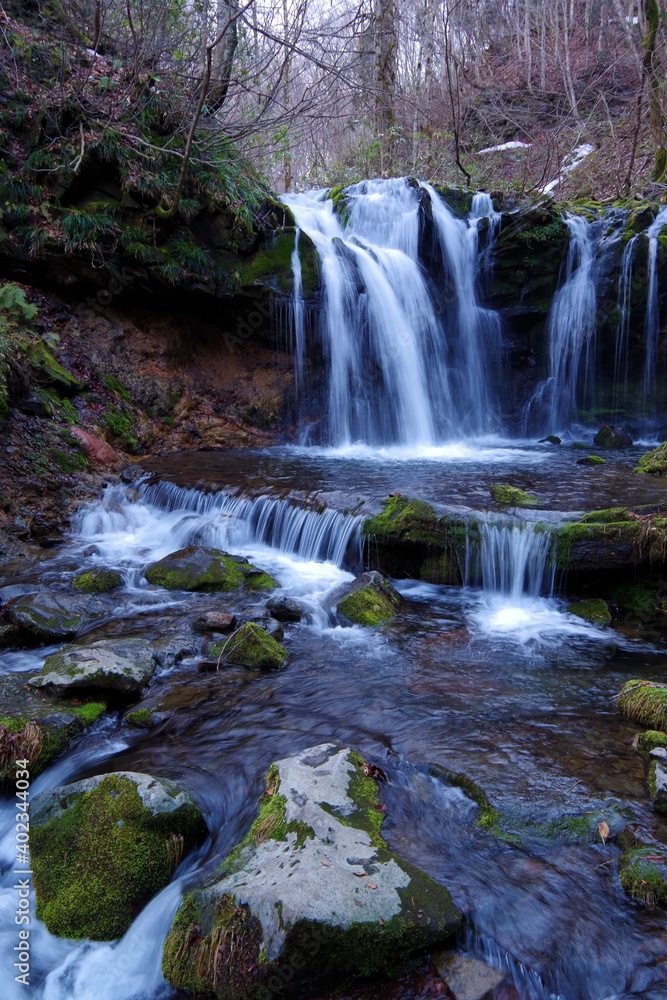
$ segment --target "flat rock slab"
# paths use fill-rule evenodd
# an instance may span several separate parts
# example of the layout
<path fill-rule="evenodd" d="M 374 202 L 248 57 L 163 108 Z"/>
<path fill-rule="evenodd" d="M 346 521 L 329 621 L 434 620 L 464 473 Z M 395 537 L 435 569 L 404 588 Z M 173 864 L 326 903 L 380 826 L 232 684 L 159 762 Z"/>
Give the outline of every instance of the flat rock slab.
<path fill-rule="evenodd" d="M 501 971 L 491 967 L 477 958 L 448 951 L 443 951 L 432 956 L 433 963 L 440 977 L 449 989 L 455 1000 L 483 1000 L 491 994 L 505 979 L 505 974 Z"/>
<path fill-rule="evenodd" d="M 150 643 L 138 638 L 121 638 L 110 640 L 101 640 L 88 645 L 71 644 L 47 658 L 41 672 L 28 681 L 34 688 L 42 688 L 57 694 L 62 694 L 74 689 L 88 689 L 105 690 L 128 696 L 138 695 L 149 683 L 157 666 L 154 649 Z"/>
<path fill-rule="evenodd" d="M 221 869 L 219 880 L 206 882 L 185 897 L 164 947 L 163 972 L 170 983 L 179 989 L 234 1000 L 259 995 L 261 990 L 281 993 L 289 981 L 288 995 L 340 988 L 352 981 L 374 974 L 400 972 L 413 954 L 446 941 L 459 929 L 461 917 L 445 888 L 389 851 L 380 834 L 383 817 L 377 787 L 360 756 L 350 749 L 326 743 L 271 765 L 258 817 L 245 839 L 234 848 Z M 237 949 L 222 949 L 217 965 L 204 960 L 233 936 Z"/>
<path fill-rule="evenodd" d="M 172 781 L 137 772 L 117 772 L 90 778 L 41 793 L 31 803 L 31 860 L 37 903 L 36 914 L 53 934 L 77 939 L 110 940 L 123 935 L 142 906 L 169 881 L 181 858 L 207 835 L 201 811 L 192 797 Z"/>
<path fill-rule="evenodd" d="M 217 549 L 194 546 L 188 546 L 169 555 L 147 567 L 145 575 L 148 582 L 171 590 L 194 591 L 229 591 L 241 588 L 253 590 L 268 590 L 278 586 L 275 580 L 262 570 L 249 563 L 247 559 L 229 554 Z"/>
<path fill-rule="evenodd" d="M 108 613 L 108 606 L 98 599 L 84 596 L 72 596 L 46 591 L 16 598 L 9 607 L 7 617 L 11 623 L 45 641 L 57 640 L 73 636 L 86 624 Z"/>

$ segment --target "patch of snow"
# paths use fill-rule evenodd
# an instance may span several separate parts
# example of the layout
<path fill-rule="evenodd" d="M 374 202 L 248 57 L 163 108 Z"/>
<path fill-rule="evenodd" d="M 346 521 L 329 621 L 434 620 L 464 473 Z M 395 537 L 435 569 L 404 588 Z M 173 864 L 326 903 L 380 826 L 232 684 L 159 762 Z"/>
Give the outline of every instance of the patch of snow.
<path fill-rule="evenodd" d="M 513 140 L 496 146 L 488 147 L 478 151 L 477 155 L 520 148 L 530 148 L 531 144 L 517 140 Z"/>
<path fill-rule="evenodd" d="M 559 175 L 542 188 L 540 194 L 546 194 L 551 193 L 559 184 L 564 176 L 577 168 L 583 161 L 588 156 L 595 150 L 594 146 L 588 143 L 586 143 L 574 149 L 565 159 Z"/>

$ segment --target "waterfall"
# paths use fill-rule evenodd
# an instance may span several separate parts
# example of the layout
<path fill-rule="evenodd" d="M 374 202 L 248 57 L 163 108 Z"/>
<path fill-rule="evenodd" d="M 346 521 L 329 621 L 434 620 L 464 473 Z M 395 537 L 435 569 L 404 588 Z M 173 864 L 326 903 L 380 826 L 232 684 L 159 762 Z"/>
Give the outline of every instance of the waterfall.
<path fill-rule="evenodd" d="M 211 546 L 227 551 L 232 551 L 264 546 L 305 561 L 329 562 L 336 566 L 348 565 L 354 569 L 361 565 L 362 542 L 359 527 L 363 518 L 328 508 L 316 509 L 297 506 L 286 499 L 278 499 L 264 495 L 251 498 L 178 486 L 166 480 L 155 483 L 140 485 L 137 492 L 138 503 L 129 503 L 121 488 L 108 488 L 101 502 L 84 509 L 75 520 L 75 530 L 82 540 L 107 539 L 111 545 L 119 544 L 129 555 L 134 546 L 139 554 L 143 550 L 164 550 L 164 554 L 191 544 Z"/>
<path fill-rule="evenodd" d="M 523 522 L 519 523 L 508 518 L 500 520 L 483 520 L 478 522 L 479 538 L 479 548 L 475 551 L 468 540 L 466 559 L 466 585 L 481 577 L 482 587 L 487 594 L 499 596 L 515 604 L 520 603 L 522 597 L 536 597 L 542 594 L 552 595 L 554 583 L 555 567 L 547 563 L 551 544 L 551 534 L 543 523 Z"/>
<path fill-rule="evenodd" d="M 526 410 L 526 425 L 536 421 L 542 433 L 562 432 L 577 417 L 580 409 L 592 405 L 595 391 L 595 347 L 596 291 L 593 273 L 594 256 L 590 225 L 583 217 L 568 215 L 566 222 L 570 235 L 564 282 L 554 296 L 549 315 L 547 333 L 549 348 L 549 377 L 539 385 Z"/>
<path fill-rule="evenodd" d="M 326 369 L 327 397 L 320 436 L 330 444 L 345 445 L 360 441 L 374 446 L 432 444 L 457 435 L 482 433 L 497 426 L 497 406 L 491 380 L 503 350 L 498 316 L 478 305 L 475 287 L 478 269 L 477 222 L 491 205 L 487 195 L 476 202 L 473 226 L 454 217 L 431 185 L 418 186 L 404 179 L 367 181 L 345 189 L 345 221 L 322 191 L 284 197 L 301 231 L 308 234 L 319 253 L 323 286 L 320 332 Z M 450 278 L 445 295 L 430 282 L 418 257 L 424 198 L 430 199 L 435 233 L 445 272 Z"/>
<path fill-rule="evenodd" d="M 290 325 L 292 336 L 292 342 L 291 347 L 294 360 L 295 376 L 295 385 L 297 400 L 301 386 L 303 361 L 305 341 L 305 311 L 303 297 L 302 270 L 299 249 L 300 230 L 297 226 L 295 234 L 295 244 L 291 259 L 291 263 L 294 279 L 294 285 L 291 321 Z"/>
<path fill-rule="evenodd" d="M 627 405 L 631 304 L 633 259 L 636 237 L 632 237 L 624 248 L 619 279 L 618 305 L 619 319 L 615 347 L 612 398 L 612 412 L 616 413 Z"/>
<path fill-rule="evenodd" d="M 657 405 L 656 380 L 656 370 L 658 354 L 658 343 L 660 328 L 660 321 L 658 295 L 657 254 L 659 233 L 667 223 L 667 206 L 663 206 L 659 211 L 654 221 L 646 232 L 649 239 L 648 258 L 648 275 L 649 281 L 644 325 L 645 359 L 642 383 L 642 396 L 644 412 L 647 416 L 656 411 Z"/>

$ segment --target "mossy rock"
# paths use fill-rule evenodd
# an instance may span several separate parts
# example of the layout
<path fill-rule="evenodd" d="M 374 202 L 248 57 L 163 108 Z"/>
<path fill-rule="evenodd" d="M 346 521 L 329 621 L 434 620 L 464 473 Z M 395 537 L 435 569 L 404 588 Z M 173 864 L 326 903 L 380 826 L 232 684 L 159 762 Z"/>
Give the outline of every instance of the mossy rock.
<path fill-rule="evenodd" d="M 28 362 L 35 380 L 40 385 L 52 387 L 63 395 L 74 395 L 81 390 L 81 383 L 62 366 L 56 360 L 48 350 L 41 340 L 31 346 L 28 357 Z"/>
<path fill-rule="evenodd" d="M 89 597 L 67 595 L 46 591 L 16 598 L 10 605 L 7 616 L 11 623 L 39 639 L 48 642 L 73 636 L 86 624 L 108 613 L 108 607 L 100 601 Z"/>
<path fill-rule="evenodd" d="M 661 747 L 655 748 L 650 752 L 652 757 L 657 759 L 650 759 L 647 781 L 652 802 L 656 811 L 663 813 L 667 813 L 667 750 Z"/>
<path fill-rule="evenodd" d="M 200 809 L 190 795 L 169 780 L 133 772 L 119 772 L 90 778 L 40 794 L 31 803 L 31 860 L 37 903 L 36 914 L 53 934 L 73 939 L 112 940 L 123 935 L 143 906 L 168 883 L 181 858 L 205 838 L 206 828 Z"/>
<path fill-rule="evenodd" d="M 540 439 L 538 443 L 548 443 L 554 445 L 559 445 L 562 443 L 561 438 L 556 435 L 549 435 L 544 438 Z"/>
<path fill-rule="evenodd" d="M 594 467 L 606 464 L 606 460 L 600 456 L 594 455 L 589 455 L 584 458 L 578 460 L 576 465 L 585 465 Z"/>
<path fill-rule="evenodd" d="M 592 624 L 609 624 L 612 619 L 608 606 L 604 600 L 595 598 L 589 599 L 569 604 L 566 611 Z"/>
<path fill-rule="evenodd" d="M 326 604 L 334 609 L 352 623 L 368 626 L 377 626 L 385 623 L 393 618 L 403 601 L 400 595 L 389 581 L 380 572 L 372 571 L 359 576 L 352 583 L 339 586 L 326 597 Z"/>
<path fill-rule="evenodd" d="M 622 613 L 629 613 L 639 618 L 643 621 L 650 621 L 658 615 L 658 603 L 655 592 L 651 588 L 640 582 L 621 584 L 612 591 L 612 596 L 616 601 Z"/>
<path fill-rule="evenodd" d="M 149 583 L 171 590 L 194 591 L 229 591 L 241 588 L 253 590 L 268 590 L 279 586 L 276 581 L 265 572 L 250 564 L 247 559 L 229 554 L 217 549 L 194 546 L 189 546 L 171 554 L 148 566 L 144 574 Z"/>
<path fill-rule="evenodd" d="M 635 468 L 635 472 L 640 473 L 661 476 L 667 473 L 667 442 L 665 442 L 652 451 L 645 454 L 640 458 L 638 467 Z"/>
<path fill-rule="evenodd" d="M 73 739 L 94 722 L 107 710 L 106 702 L 98 701 L 75 703 L 68 701 L 54 701 L 39 694 L 32 689 L 17 675 L 6 675 L 0 679 L 0 786 L 10 786 L 14 777 L 16 759 L 27 759 L 32 779 L 36 777 L 67 748 Z"/>
<path fill-rule="evenodd" d="M 628 432 L 623 428 L 612 427 L 608 425 L 604 425 L 594 437 L 594 442 L 597 447 L 610 450 L 617 450 L 632 447 L 633 442 Z"/>
<path fill-rule="evenodd" d="M 621 711 L 635 721 L 653 730 L 663 731 L 667 729 L 667 685 L 640 679 L 630 679 L 623 687 L 618 697 L 618 704 Z"/>
<path fill-rule="evenodd" d="M 508 506 L 522 508 L 536 508 L 540 506 L 541 502 L 539 497 L 515 487 L 505 484 L 495 484 L 490 487 L 490 492 L 495 502 L 502 506 Z"/>
<path fill-rule="evenodd" d="M 632 519 L 629 508 L 625 507 L 612 508 L 597 510 L 585 513 L 581 518 L 581 523 L 612 524 L 631 521 Z"/>
<path fill-rule="evenodd" d="M 621 857 L 619 864 L 620 881 L 625 891 L 635 899 L 647 906 L 651 907 L 657 903 L 663 907 L 667 906 L 667 850 L 663 845 L 652 844 L 650 845 L 640 845 L 627 850 Z"/>
<path fill-rule="evenodd" d="M 156 724 L 152 714 L 148 708 L 142 708 L 128 712 L 125 716 L 125 721 L 130 725 L 136 728 L 150 729 Z"/>
<path fill-rule="evenodd" d="M 256 622 L 247 622 L 224 640 L 205 644 L 203 652 L 210 660 L 214 660 L 221 665 L 230 664 L 266 669 L 276 669 L 285 665 L 288 659 L 288 651 Z"/>
<path fill-rule="evenodd" d="M 112 639 L 99 640 L 89 644 L 72 644 L 64 646 L 57 652 L 47 657 L 41 671 L 27 682 L 35 688 L 62 695 L 73 691 L 88 690 L 109 692 L 116 696 L 129 700 L 135 699 L 151 680 L 157 666 L 153 645 L 139 637 L 120 637 Z"/>
<path fill-rule="evenodd" d="M 663 748 L 667 749 L 667 732 L 661 732 L 654 730 L 648 730 L 642 733 L 636 735 L 632 745 L 641 752 L 648 754 L 652 750 L 658 748 Z"/>
<path fill-rule="evenodd" d="M 550 557 L 562 569 L 571 569 L 588 572 L 596 572 L 606 569 L 623 569 L 643 565 L 664 562 L 667 543 L 667 531 L 658 518 L 649 523 L 642 518 L 636 517 L 613 522 L 603 522 L 584 520 L 557 525 L 553 531 L 555 541 Z"/>
<path fill-rule="evenodd" d="M 74 577 L 72 585 L 75 589 L 80 590 L 85 593 L 100 593 L 107 592 L 123 585 L 123 579 L 119 573 L 111 569 L 100 567 L 83 572 Z"/>
<path fill-rule="evenodd" d="M 247 834 L 232 851 L 216 877 L 205 880 L 185 897 L 163 949 L 163 975 L 175 988 L 224 1000 L 257 1000 L 270 994 L 287 997 L 326 994 L 377 974 L 390 975 L 404 971 L 414 957 L 454 936 L 462 920 L 446 889 L 387 849 L 380 833 L 384 813 L 371 769 L 355 751 L 326 743 L 272 765 L 266 777 L 258 816 Z"/>

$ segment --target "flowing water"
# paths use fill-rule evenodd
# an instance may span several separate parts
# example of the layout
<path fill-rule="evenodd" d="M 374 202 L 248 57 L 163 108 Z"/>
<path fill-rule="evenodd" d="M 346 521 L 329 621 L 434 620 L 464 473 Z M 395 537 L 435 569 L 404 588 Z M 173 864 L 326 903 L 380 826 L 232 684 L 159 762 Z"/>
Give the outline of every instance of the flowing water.
<path fill-rule="evenodd" d="M 498 437 L 502 339 L 498 317 L 484 309 L 478 290 L 481 217 L 487 243 L 498 234 L 490 200 L 478 198 L 470 222 L 456 218 L 428 186 L 441 286 L 456 291 L 444 299 L 419 263 L 420 192 L 403 181 L 353 187 L 344 227 L 320 193 L 289 197 L 301 233 L 308 234 L 320 251 L 325 294 L 319 333 L 328 360 L 326 417 L 318 425 L 303 411 L 303 441 L 323 444 L 256 451 L 192 453 L 147 461 L 145 477 L 131 485 L 113 484 L 76 516 L 68 543 L 1 572 L 0 600 L 41 589 L 68 590 L 74 573 L 103 564 L 121 572 L 124 586 L 108 597 L 106 618 L 87 627 L 86 640 L 113 635 L 192 636 L 192 624 L 206 609 L 260 615 L 268 595 L 173 593 L 149 586 L 143 573 L 150 562 L 188 544 L 215 545 L 267 569 L 307 611 L 301 622 L 285 626 L 288 666 L 271 674 L 233 666 L 213 673 L 198 672 L 199 654 L 159 670 L 141 701 L 160 720 L 152 730 L 138 733 L 113 712 L 93 725 L 32 785 L 32 794 L 92 774 L 124 769 L 166 775 L 191 790 L 203 807 L 210 837 L 199 851 L 185 859 L 169 886 L 144 908 L 120 943 L 59 941 L 35 920 L 31 926 L 31 994 L 40 1000 L 165 1000 L 173 994 L 160 975 L 161 948 L 183 890 L 200 874 L 211 871 L 248 830 L 270 761 L 331 739 L 355 747 L 387 772 L 385 835 L 391 847 L 447 886 L 467 919 L 457 947 L 502 970 L 507 978 L 492 1000 L 608 1000 L 629 995 L 661 1000 L 667 995 L 667 942 L 663 912 L 643 909 L 620 890 L 616 843 L 552 833 L 559 820 L 589 811 L 616 829 L 634 821 L 665 842 L 667 830 L 648 802 L 641 759 L 630 746 L 636 728 L 616 709 L 614 697 L 628 677 L 664 677 L 665 634 L 631 619 L 596 628 L 569 613 L 550 557 L 553 525 L 570 511 L 667 500 L 667 485 L 632 473 L 641 449 L 612 455 L 600 469 L 577 465 L 580 450 Z M 397 579 L 406 604 L 392 622 L 375 630 L 346 625 L 331 612 L 329 590 L 374 564 L 373 545 L 361 542 L 360 521 L 394 491 L 476 518 L 480 536 L 470 534 L 459 588 Z M 578 220 L 569 220 L 575 245 L 564 283 L 580 305 L 554 304 L 552 376 L 573 396 L 571 354 L 591 352 L 589 327 L 567 335 L 560 309 L 574 322 L 586 321 L 588 250 Z M 5 997 L 20 997 L 22 988 L 9 975 L 14 945 L 13 807 L 0 807 L 0 979 Z M 476 781 L 521 834 L 521 841 L 503 840 L 476 828 L 477 805 L 445 776 L 459 772 Z M 389 987 L 364 986 L 354 997 L 410 998 L 440 995 L 431 970 Z M 541 509 L 507 514 L 495 505 L 488 490 L 497 482 L 510 482 L 541 496 Z M 14 651 L 0 655 L 1 671 L 30 676 L 53 648 Z M 295 367 L 299 376 L 308 336 L 298 294 L 293 307 Z"/>

